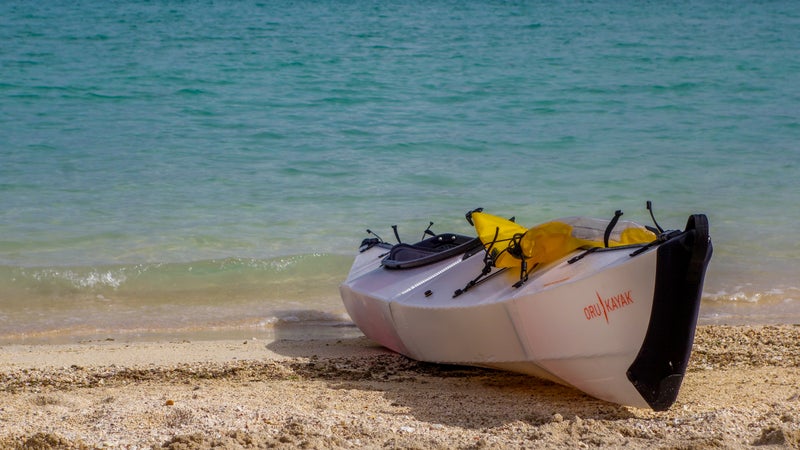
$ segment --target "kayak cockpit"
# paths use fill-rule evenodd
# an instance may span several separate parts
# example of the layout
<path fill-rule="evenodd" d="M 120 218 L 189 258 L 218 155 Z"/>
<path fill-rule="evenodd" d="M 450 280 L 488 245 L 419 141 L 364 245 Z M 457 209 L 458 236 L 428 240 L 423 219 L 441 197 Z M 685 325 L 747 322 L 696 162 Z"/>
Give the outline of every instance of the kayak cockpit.
<path fill-rule="evenodd" d="M 413 244 L 401 243 L 394 245 L 382 261 L 382 265 L 388 269 L 409 269 L 423 266 L 444 260 L 467 252 L 482 246 L 481 239 L 452 233 L 446 233 L 433 236 Z"/>

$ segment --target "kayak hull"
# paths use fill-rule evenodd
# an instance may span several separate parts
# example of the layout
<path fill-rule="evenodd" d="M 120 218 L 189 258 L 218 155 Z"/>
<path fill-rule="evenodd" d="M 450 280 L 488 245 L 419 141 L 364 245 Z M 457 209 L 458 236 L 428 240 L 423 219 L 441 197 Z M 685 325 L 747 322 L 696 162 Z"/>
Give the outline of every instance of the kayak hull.
<path fill-rule="evenodd" d="M 381 262 L 389 249 L 379 244 L 358 254 L 348 277 L 339 290 L 350 317 L 367 337 L 399 353 L 420 361 L 481 366 L 533 375 L 576 388 L 599 399 L 630 406 L 666 409 L 674 402 L 687 363 L 694 334 L 703 276 L 711 253 L 705 216 L 693 216 L 686 231 L 631 256 L 636 249 L 619 249 L 588 254 L 576 261 L 570 261 L 579 251 L 532 273 L 521 286 L 515 287 L 521 275 L 512 270 L 494 269 L 482 282 L 455 296 L 484 269 L 483 251 L 461 254 L 427 265 L 406 270 L 386 270 Z"/>

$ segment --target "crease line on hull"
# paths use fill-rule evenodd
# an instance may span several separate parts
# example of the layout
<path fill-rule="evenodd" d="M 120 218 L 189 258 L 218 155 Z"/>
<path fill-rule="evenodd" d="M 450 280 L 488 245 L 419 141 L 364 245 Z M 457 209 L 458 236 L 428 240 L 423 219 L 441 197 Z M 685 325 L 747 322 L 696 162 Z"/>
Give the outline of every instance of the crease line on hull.
<path fill-rule="evenodd" d="M 440 276 L 440 275 L 454 267 L 460 263 L 460 261 L 456 261 L 448 265 L 431 275 L 418 282 L 413 284 L 387 301 L 391 304 L 397 299 L 405 295 L 421 286 L 426 283 Z"/>

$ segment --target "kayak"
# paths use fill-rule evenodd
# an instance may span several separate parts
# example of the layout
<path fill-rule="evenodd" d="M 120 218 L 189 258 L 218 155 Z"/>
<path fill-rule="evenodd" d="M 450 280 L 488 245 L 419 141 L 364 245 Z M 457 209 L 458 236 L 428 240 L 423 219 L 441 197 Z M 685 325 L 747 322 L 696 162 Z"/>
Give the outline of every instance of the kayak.
<path fill-rule="evenodd" d="M 610 219 L 571 217 L 558 219 L 529 228 L 478 209 L 467 213 L 467 220 L 476 227 L 477 237 L 451 233 L 435 234 L 428 228 L 420 242 L 402 243 L 394 226 L 398 243 L 390 244 L 368 230 L 371 236 L 363 240 L 347 278 L 339 288 L 347 312 L 366 337 L 394 351 L 419 361 L 484 367 L 528 374 L 576 388 L 595 398 L 627 406 L 665 410 L 675 403 L 691 353 L 705 273 L 712 254 L 708 220 L 704 214 L 691 214 L 683 230 L 663 230 L 653 218 L 654 227 L 620 219 L 620 210 Z"/>

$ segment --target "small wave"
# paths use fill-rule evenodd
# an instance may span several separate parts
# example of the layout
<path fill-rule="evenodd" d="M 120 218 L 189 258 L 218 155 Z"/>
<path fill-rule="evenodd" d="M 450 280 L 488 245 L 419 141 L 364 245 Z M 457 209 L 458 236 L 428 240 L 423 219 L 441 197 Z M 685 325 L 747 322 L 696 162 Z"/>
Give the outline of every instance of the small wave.
<path fill-rule="evenodd" d="M 703 300 L 712 303 L 747 304 L 784 303 L 789 302 L 793 302 L 800 298 L 800 288 L 793 287 L 781 288 L 774 288 L 762 291 L 750 289 L 742 286 L 738 286 L 730 290 L 722 290 L 711 293 L 704 293 Z"/>
<path fill-rule="evenodd" d="M 116 289 L 123 285 L 128 278 L 126 268 L 106 269 L 78 268 L 7 268 L 0 269 L 0 292 L 14 291 L 18 294 L 12 297 L 24 302 L 24 297 L 19 297 L 19 292 L 26 292 L 33 296 L 46 293 L 51 296 L 56 293 L 63 294 L 72 293 L 80 291 L 93 291 L 105 288 Z"/>
<path fill-rule="evenodd" d="M 349 318 L 345 313 L 334 313 L 326 311 L 307 309 L 298 309 L 294 310 L 281 310 L 277 311 L 270 317 L 263 320 L 258 324 L 261 326 L 276 326 L 289 324 L 294 325 L 319 325 L 338 326 L 352 323 Z"/>
<path fill-rule="evenodd" d="M 149 263 L 125 265 L 87 267 L 24 267 L 0 266 L 0 304 L 23 304 L 31 299 L 40 302 L 56 297 L 61 299 L 110 298 L 121 300 L 158 303 L 167 299 L 183 298 L 186 302 L 233 298 L 248 301 L 259 299 L 268 302 L 312 298 L 336 295 L 336 286 L 345 276 L 352 259 L 348 256 L 320 254 L 304 254 L 265 259 L 247 258 L 230 258 L 178 263 Z"/>
<path fill-rule="evenodd" d="M 34 278 L 40 281 L 44 281 L 62 279 L 68 281 L 73 287 L 80 288 L 87 288 L 106 287 L 117 288 L 124 283 L 127 278 L 124 271 L 112 271 L 114 270 L 100 271 L 92 270 L 83 273 L 70 270 L 61 271 L 53 270 L 44 270 L 33 274 Z"/>
<path fill-rule="evenodd" d="M 176 95 L 188 96 L 201 95 L 206 94 L 207 92 L 201 89 L 191 88 L 182 88 L 184 89 L 180 89 L 175 92 Z"/>
<path fill-rule="evenodd" d="M 86 99 L 107 100 L 113 100 L 111 101 L 122 100 L 127 100 L 134 99 L 134 96 L 126 95 L 117 95 L 107 94 L 95 92 L 88 92 L 84 95 Z"/>
<path fill-rule="evenodd" d="M 702 88 L 701 83 L 685 82 L 666 85 L 657 84 L 650 86 L 649 89 L 656 93 L 683 93 Z"/>

